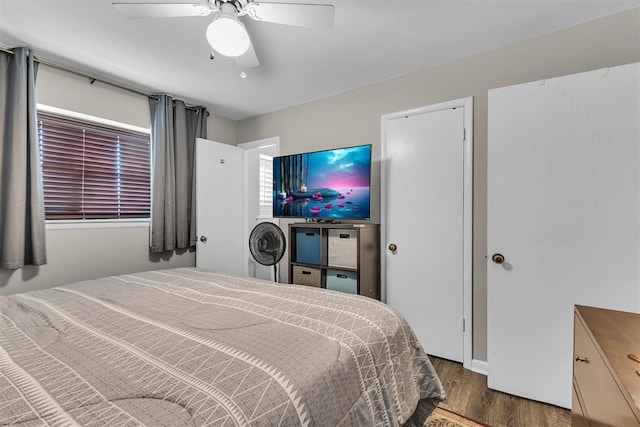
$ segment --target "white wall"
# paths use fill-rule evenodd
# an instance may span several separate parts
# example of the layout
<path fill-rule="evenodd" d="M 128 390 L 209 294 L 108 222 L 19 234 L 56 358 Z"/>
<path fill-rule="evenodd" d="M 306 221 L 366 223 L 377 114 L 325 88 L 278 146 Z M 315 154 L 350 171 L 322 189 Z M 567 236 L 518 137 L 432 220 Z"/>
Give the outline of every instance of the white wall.
<path fill-rule="evenodd" d="M 48 263 L 39 267 L 27 267 L 13 271 L 0 269 L 0 295 L 35 290 L 98 277 L 143 271 L 195 265 L 195 251 L 182 251 L 171 256 L 160 257 L 149 253 L 149 226 L 146 222 L 132 227 L 86 228 L 61 228 L 57 225 L 47 225 L 46 238 Z M 46 66 L 39 66 L 37 78 L 37 102 L 44 104 L 142 127 L 150 128 L 149 98 L 99 82 L 91 84 L 88 79 Z M 211 114 L 208 118 L 208 137 L 223 143 L 236 144 L 236 122 Z"/>
<path fill-rule="evenodd" d="M 316 101 L 244 120 L 238 123 L 238 143 L 274 136 L 280 136 L 280 153 L 287 154 L 343 146 L 371 143 L 373 147 L 372 193 L 372 222 L 380 221 L 380 143 L 381 115 L 474 95 L 474 210 L 473 261 L 474 359 L 486 360 L 486 302 L 487 182 L 487 94 L 489 89 L 595 69 L 640 61 L 640 8 L 550 33 L 512 45 L 496 49 Z"/>

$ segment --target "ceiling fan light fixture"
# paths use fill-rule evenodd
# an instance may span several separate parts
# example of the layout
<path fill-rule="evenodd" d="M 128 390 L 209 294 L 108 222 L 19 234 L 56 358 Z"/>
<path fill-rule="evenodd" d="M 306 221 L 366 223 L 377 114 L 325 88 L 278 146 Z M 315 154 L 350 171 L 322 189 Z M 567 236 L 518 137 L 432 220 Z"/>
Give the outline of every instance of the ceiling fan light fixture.
<path fill-rule="evenodd" d="M 220 8 L 219 14 L 207 28 L 206 35 L 208 41 L 212 48 L 222 55 L 233 57 L 239 56 L 245 53 L 248 49 L 250 45 L 250 41 L 249 36 L 244 26 L 238 19 L 238 13 L 235 7 L 229 3 L 223 3 Z"/>

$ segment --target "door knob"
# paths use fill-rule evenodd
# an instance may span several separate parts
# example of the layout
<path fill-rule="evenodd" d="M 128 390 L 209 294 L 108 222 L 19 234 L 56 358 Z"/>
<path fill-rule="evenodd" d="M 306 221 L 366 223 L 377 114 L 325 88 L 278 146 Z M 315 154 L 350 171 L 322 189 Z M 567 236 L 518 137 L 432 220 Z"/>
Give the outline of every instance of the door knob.
<path fill-rule="evenodd" d="M 397 245 L 394 243 L 390 243 L 392 244 L 389 244 L 388 248 L 391 252 L 395 252 L 397 249 Z"/>
<path fill-rule="evenodd" d="M 201 235 L 200 240 L 202 243 L 206 243 L 207 242 L 207 238 L 206 236 L 202 236 Z"/>
<path fill-rule="evenodd" d="M 494 263 L 498 264 L 502 264 L 505 260 L 505 256 L 499 253 L 494 253 L 491 258 Z"/>

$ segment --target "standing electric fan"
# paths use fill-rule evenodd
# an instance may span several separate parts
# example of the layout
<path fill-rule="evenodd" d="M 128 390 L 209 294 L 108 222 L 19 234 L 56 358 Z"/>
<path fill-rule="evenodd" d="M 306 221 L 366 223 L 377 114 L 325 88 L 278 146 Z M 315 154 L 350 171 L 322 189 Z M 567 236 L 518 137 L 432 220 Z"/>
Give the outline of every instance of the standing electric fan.
<path fill-rule="evenodd" d="M 251 254 L 256 261 L 261 264 L 267 266 L 274 265 L 274 281 L 278 282 L 277 269 L 277 264 L 283 256 L 286 248 L 286 242 L 284 234 L 280 228 L 276 224 L 269 222 L 263 222 L 254 227 L 249 238 L 249 247 Z"/>

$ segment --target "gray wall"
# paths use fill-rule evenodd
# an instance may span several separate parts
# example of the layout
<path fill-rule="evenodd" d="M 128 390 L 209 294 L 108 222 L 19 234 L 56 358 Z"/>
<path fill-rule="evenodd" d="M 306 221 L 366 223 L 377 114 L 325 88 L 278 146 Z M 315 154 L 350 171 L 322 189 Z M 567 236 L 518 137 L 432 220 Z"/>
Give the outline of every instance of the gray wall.
<path fill-rule="evenodd" d="M 152 256 L 149 252 L 149 226 L 147 221 L 130 227 L 124 227 L 120 224 L 112 224 L 83 228 L 72 225 L 61 226 L 48 224 L 46 234 L 48 264 L 38 267 L 27 267 L 16 271 L 0 270 L 0 295 L 46 288 L 62 284 L 104 276 L 151 270 L 195 265 L 195 252 L 185 251 L 165 257 Z M 92 85 L 87 79 L 45 66 L 40 66 L 37 78 L 37 95 L 39 103 L 142 127 L 150 128 L 150 117 L 148 99 L 144 96 L 97 82 Z M 208 130 L 209 138 L 225 143 L 236 144 L 236 122 L 211 114 L 208 119 Z"/>
<path fill-rule="evenodd" d="M 240 121 L 237 128 L 238 143 L 274 136 L 280 136 L 280 153 L 285 154 L 342 146 L 369 143 L 373 144 L 375 168 L 373 172 L 372 221 L 379 222 L 379 175 L 381 115 L 469 96 L 474 96 L 474 233 L 473 237 L 474 325 L 473 359 L 486 360 L 486 301 L 487 281 L 486 277 L 487 205 L 487 90 L 494 88 L 640 61 L 640 8 L 608 17 L 550 33 L 512 45 L 496 49 L 429 68 L 421 71 L 312 102 Z"/>

